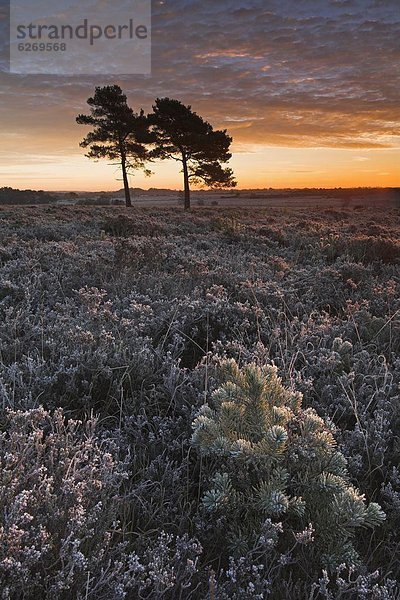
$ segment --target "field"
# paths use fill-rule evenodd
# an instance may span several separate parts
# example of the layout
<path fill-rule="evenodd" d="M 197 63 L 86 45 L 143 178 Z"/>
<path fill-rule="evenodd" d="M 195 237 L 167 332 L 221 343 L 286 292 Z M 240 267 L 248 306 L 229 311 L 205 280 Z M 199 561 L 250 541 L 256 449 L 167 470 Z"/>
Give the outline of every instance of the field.
<path fill-rule="evenodd" d="M 196 206 L 189 214 L 177 206 L 103 207 L 53 206 L 0 207 L 0 398 L 1 402 L 0 473 L 0 596 L 9 599 L 206 599 L 390 599 L 399 597 L 400 563 L 400 240 L 400 209 L 393 206 L 328 203 L 314 199 L 287 203 L 270 201 L 261 206 Z"/>

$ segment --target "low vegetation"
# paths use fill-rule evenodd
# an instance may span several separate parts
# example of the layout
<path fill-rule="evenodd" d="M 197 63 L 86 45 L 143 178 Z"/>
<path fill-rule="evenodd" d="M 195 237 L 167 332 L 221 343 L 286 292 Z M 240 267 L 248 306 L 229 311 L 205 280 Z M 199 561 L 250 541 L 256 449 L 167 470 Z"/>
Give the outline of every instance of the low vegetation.
<path fill-rule="evenodd" d="M 0 190 L 0 205 L 10 204 L 15 205 L 42 204 L 49 204 L 55 202 L 56 198 L 51 194 L 43 191 L 27 190 L 19 190 L 8 187 L 2 187 Z"/>
<path fill-rule="evenodd" d="M 390 599 L 400 597 L 400 461 L 399 424 L 400 340 L 399 209 L 391 208 L 286 209 L 197 207 L 190 213 L 148 208 L 46 206 L 42 207 L 0 207 L 0 403 L 0 594 L 3 599 L 216 599 Z"/>

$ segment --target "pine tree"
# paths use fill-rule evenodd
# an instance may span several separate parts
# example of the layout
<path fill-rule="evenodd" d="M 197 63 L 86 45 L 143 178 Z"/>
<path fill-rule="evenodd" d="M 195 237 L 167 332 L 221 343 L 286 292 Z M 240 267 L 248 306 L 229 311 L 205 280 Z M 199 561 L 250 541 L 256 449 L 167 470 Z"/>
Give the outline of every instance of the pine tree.
<path fill-rule="evenodd" d="M 180 101 L 167 98 L 158 98 L 153 108 L 154 113 L 148 116 L 156 141 L 152 156 L 163 159 L 171 158 L 181 163 L 184 177 L 184 209 L 190 209 L 190 181 L 197 183 L 202 182 L 209 187 L 218 188 L 236 187 L 232 169 L 222 167 L 222 164 L 227 163 L 231 157 L 229 150 L 232 140 L 225 130 L 214 130 L 212 126 L 188 106 L 184 105 Z"/>
<path fill-rule="evenodd" d="M 206 459 L 210 469 L 209 488 L 203 497 L 203 507 L 210 517 L 225 519 L 226 544 L 228 551 L 242 555 L 257 544 L 263 525 L 267 519 L 282 522 L 284 527 L 283 537 L 290 546 L 301 531 L 311 527 L 314 532 L 314 539 L 310 551 L 316 561 L 332 569 L 341 563 L 354 564 L 359 560 L 352 539 L 358 527 L 374 527 L 383 521 L 385 515 L 376 503 L 366 504 L 365 499 L 349 482 L 345 457 L 336 447 L 335 439 L 328 425 L 311 409 L 302 409 L 302 395 L 285 388 L 278 377 L 276 369 L 269 366 L 262 368 L 252 364 L 240 369 L 234 360 L 222 365 L 225 382 L 213 393 L 211 404 L 202 407 L 194 421 L 192 443 Z"/>
<path fill-rule="evenodd" d="M 91 108 L 90 115 L 78 115 L 76 120 L 78 124 L 94 126 L 93 131 L 89 132 L 80 145 L 85 148 L 89 148 L 88 157 L 93 159 L 106 158 L 117 161 L 121 167 L 125 194 L 126 206 L 131 207 L 131 201 L 128 174 L 131 169 L 143 169 L 147 175 L 151 173 L 145 168 L 145 163 L 149 158 L 146 148 L 144 144 L 149 141 L 146 118 L 143 111 L 137 114 L 128 106 L 126 97 L 118 85 L 112 86 L 96 87 L 94 96 L 89 98 L 87 102 Z"/>

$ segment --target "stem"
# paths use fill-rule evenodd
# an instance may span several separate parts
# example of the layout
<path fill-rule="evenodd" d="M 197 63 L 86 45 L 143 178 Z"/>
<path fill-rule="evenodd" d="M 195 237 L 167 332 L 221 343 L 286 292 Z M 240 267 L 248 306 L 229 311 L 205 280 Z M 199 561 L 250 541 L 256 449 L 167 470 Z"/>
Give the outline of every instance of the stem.
<path fill-rule="evenodd" d="M 182 154 L 183 169 L 184 177 L 184 208 L 185 210 L 189 210 L 191 206 L 190 201 L 190 192 L 189 175 L 188 171 L 187 158 L 184 152 Z"/>
<path fill-rule="evenodd" d="M 124 185 L 125 197 L 126 207 L 132 207 L 130 192 L 129 183 L 127 172 L 126 162 L 126 156 L 122 141 L 120 139 L 120 143 L 121 165 Z"/>

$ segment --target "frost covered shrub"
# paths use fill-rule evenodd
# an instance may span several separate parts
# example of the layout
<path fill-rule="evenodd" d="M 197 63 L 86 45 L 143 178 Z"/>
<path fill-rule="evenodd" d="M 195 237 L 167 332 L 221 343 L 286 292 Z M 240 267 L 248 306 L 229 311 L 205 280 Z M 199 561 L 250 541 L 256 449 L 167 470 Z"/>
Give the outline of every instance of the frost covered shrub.
<path fill-rule="evenodd" d="M 376 261 L 381 261 L 385 263 L 398 263 L 400 256 L 400 244 L 398 241 L 381 237 L 364 236 L 360 236 L 349 241 L 347 245 L 347 251 L 353 258 L 361 262 L 368 263 Z"/>
<path fill-rule="evenodd" d="M 29 306 L 18 318 L 18 340 L 14 339 L 16 331 L 5 321 L 0 327 L 3 343 L 3 362 L 0 369 L 0 399 L 3 407 L 18 408 L 35 406 L 37 398 L 48 407 L 63 406 L 71 410 L 87 411 L 93 409 L 104 414 L 116 412 L 127 387 L 131 390 L 139 387 L 144 378 L 152 373 L 154 357 L 147 338 L 142 333 L 140 323 L 133 327 L 131 318 L 115 313 L 113 305 L 107 299 L 104 290 L 86 287 L 76 291 L 66 305 L 58 305 L 56 310 L 48 311 L 46 317 L 46 331 L 44 335 L 42 321 Z M 129 317 L 135 316 L 135 307 L 131 308 Z M 9 318 L 14 314 L 12 307 L 8 312 Z M 16 352 L 21 355 L 14 361 Z"/>
<path fill-rule="evenodd" d="M 232 360 L 223 365 L 226 376 L 226 382 L 213 393 L 211 406 L 204 404 L 193 424 L 193 443 L 205 457 L 210 457 L 209 490 L 203 495 L 203 505 L 216 527 L 214 535 L 224 540 L 230 550 L 238 556 L 244 556 L 250 549 L 263 544 L 262 526 L 267 518 L 282 522 L 281 543 L 287 553 L 295 552 L 297 543 L 302 546 L 304 560 L 312 559 L 309 569 L 321 557 L 322 563 L 332 569 L 344 562 L 350 565 L 357 564 L 359 558 L 352 541 L 357 528 L 378 526 L 386 516 L 376 503 L 366 504 L 364 497 L 350 484 L 344 455 L 336 449 L 333 434 L 313 409 L 301 409 L 301 394 L 291 392 L 283 387 L 273 367 L 260 368 L 253 364 L 241 368 Z"/>
<path fill-rule="evenodd" d="M 233 216 L 234 217 L 226 217 L 218 218 L 215 222 L 215 228 L 223 234 L 227 239 L 232 241 L 239 240 L 242 233 L 244 232 L 245 228 L 241 222 L 237 218 Z"/>
<path fill-rule="evenodd" d="M 396 581 L 389 579 L 382 581 L 378 571 L 366 574 L 353 567 L 348 568 L 344 565 L 340 565 L 332 575 L 324 569 L 313 582 L 305 584 L 294 578 L 285 576 L 284 567 L 288 555 L 281 555 L 274 559 L 269 556 L 265 562 L 257 562 L 250 553 L 244 557 L 237 559 L 230 558 L 229 568 L 221 573 L 221 577 L 217 582 L 218 600 L 263 600 L 268 597 L 277 600 L 302 600 L 306 599 L 312 600 L 394 600 L 398 598 Z"/>
<path fill-rule="evenodd" d="M 99 415 L 98 437 L 114 440 L 120 457 L 130 455 L 125 469 L 130 475 L 117 495 L 122 508 L 121 531 L 129 546 L 109 568 L 119 582 L 131 553 L 145 574 L 159 554 L 177 574 L 185 561 L 179 561 L 178 540 L 187 540 L 187 555 L 195 563 L 193 575 L 178 576 L 173 588 L 163 588 L 158 578 L 142 589 L 132 574 L 128 596 L 208 597 L 209 558 L 215 558 L 216 595 L 230 597 L 309 598 L 314 583 L 320 598 L 323 576 L 316 566 L 321 556 L 314 540 L 287 553 L 288 514 L 262 521 L 261 543 L 228 561 L 229 548 L 222 549 L 213 529 L 223 526 L 198 506 L 216 471 L 213 458 L 201 456 L 190 444 L 191 424 L 199 407 L 220 384 L 215 367 L 223 358 L 234 358 L 239 363 L 275 364 L 285 385 L 303 393 L 303 409 L 312 408 L 331 426 L 354 486 L 383 509 L 388 518 L 376 530 L 357 528 L 355 544 L 362 561 L 343 598 L 354 596 L 356 578 L 373 599 L 376 585 L 384 587 L 389 579 L 400 580 L 400 492 L 398 431 L 400 426 L 400 277 L 397 263 L 386 259 L 372 239 L 398 240 L 398 212 L 386 208 L 325 212 L 326 202 L 319 209 L 259 207 L 197 207 L 189 214 L 176 213 L 176 208 L 135 208 L 134 213 L 123 208 L 43 207 L 0 208 L 0 416 L 6 433 L 10 426 L 5 414 L 7 408 L 27 410 L 43 404 L 47 411 L 62 406 L 65 416 L 85 420 L 92 410 Z M 190 547 L 195 532 L 201 534 L 205 549 L 197 562 Z M 305 542 L 311 534 L 308 521 L 295 529 L 294 516 L 289 516 L 293 531 Z M 301 572 L 303 549 L 315 573 L 306 582 Z M 126 231 L 104 231 L 104 224 L 117 220 Z M 338 593 L 335 573 L 328 572 L 330 594 Z M 166 554 L 161 536 L 172 536 Z M 368 248 L 358 240 L 371 237 Z"/>
<path fill-rule="evenodd" d="M 109 216 L 103 221 L 102 226 L 103 230 L 109 235 L 122 237 L 137 236 L 156 236 L 163 232 L 163 229 L 159 223 L 153 219 L 149 218 L 145 219 L 146 220 L 135 218 L 137 219 L 130 218 L 125 215 L 120 214 L 115 217 L 113 216 Z"/>
<path fill-rule="evenodd" d="M 382 583 L 379 580 L 379 573 L 376 571 L 370 574 L 362 575 L 355 568 L 346 569 L 345 565 L 339 565 L 333 577 L 324 570 L 319 580 L 312 585 L 309 600 L 321 599 L 332 600 L 356 599 L 365 600 L 393 600 L 398 597 L 396 591 L 397 586 L 395 580 L 388 580 Z"/>
<path fill-rule="evenodd" d="M 258 231 L 259 235 L 267 238 L 270 242 L 275 242 L 279 245 L 283 245 L 286 243 L 286 239 L 284 233 L 280 230 L 270 226 L 265 226 L 261 227 Z"/>
<path fill-rule="evenodd" d="M 66 421 L 60 409 L 52 415 L 40 408 L 29 412 L 9 412 L 7 418 L 7 428 L 0 436 L 0 456 L 1 462 L 0 485 L 1 525 L 0 534 L 0 576 L 4 598 L 70 597 L 84 590 L 86 583 L 96 580 L 103 594 L 108 585 L 107 566 L 113 558 L 114 538 L 119 528 L 117 517 L 121 486 L 127 475 L 124 465 L 117 459 L 115 446 L 110 439 L 97 438 L 95 421 L 89 420 L 84 427 L 77 421 Z"/>
<path fill-rule="evenodd" d="M 101 436 L 95 420 L 88 420 L 84 426 L 78 421 L 66 420 L 61 410 L 55 411 L 53 415 L 41 408 L 26 412 L 9 412 L 7 428 L 0 436 L 0 571 L 1 597 L 7 599 L 96 599 L 112 600 L 141 597 L 152 599 L 177 597 L 181 589 L 190 590 L 201 545 L 187 536 L 177 537 L 160 532 L 155 539 L 148 538 L 138 554 L 130 548 L 126 528 L 120 519 L 124 506 L 129 506 L 124 491 L 124 483 L 128 477 L 127 463 L 118 458 L 118 445 L 109 437 Z"/>
<path fill-rule="evenodd" d="M 126 418 L 123 425 L 126 441 L 131 452 L 131 473 L 130 492 L 135 499 L 135 510 L 132 516 L 132 523 L 143 531 L 155 530 L 163 523 L 168 523 L 169 530 L 181 535 L 192 529 L 192 519 L 196 509 L 198 490 L 196 457 L 190 446 L 191 423 L 196 407 L 200 405 L 199 396 L 203 395 L 201 388 L 201 373 L 195 373 L 190 377 L 185 370 L 170 364 L 157 388 L 147 391 L 136 408 L 136 414 Z"/>

